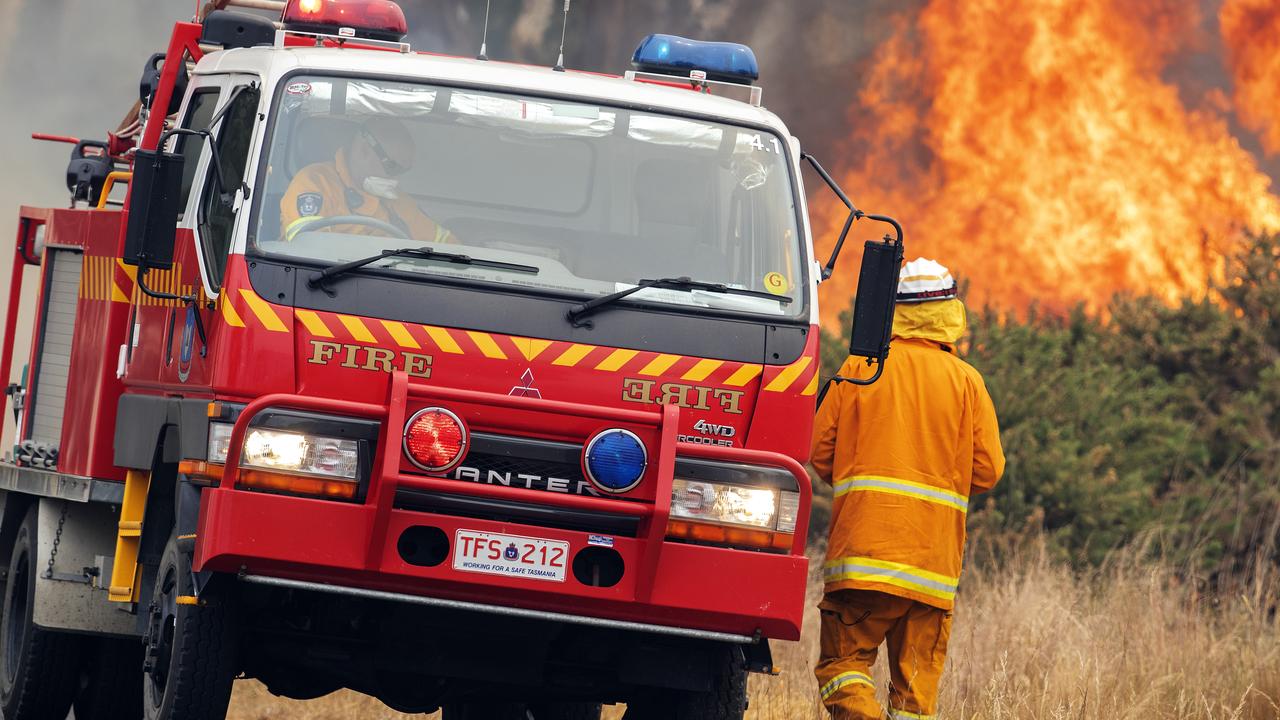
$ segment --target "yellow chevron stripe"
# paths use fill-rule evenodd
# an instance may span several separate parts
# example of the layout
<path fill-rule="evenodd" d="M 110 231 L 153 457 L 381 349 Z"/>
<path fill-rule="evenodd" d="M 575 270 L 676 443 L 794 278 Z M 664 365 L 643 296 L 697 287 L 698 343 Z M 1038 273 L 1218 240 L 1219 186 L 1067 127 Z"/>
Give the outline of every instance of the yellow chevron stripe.
<path fill-rule="evenodd" d="M 485 357 L 496 359 L 507 359 L 505 354 L 489 334 L 475 331 L 467 331 L 468 334 L 475 343 Z"/>
<path fill-rule="evenodd" d="M 406 326 L 402 323 L 394 321 L 382 320 L 382 324 L 394 340 L 399 346 L 407 348 L 420 349 L 420 345 L 409 332 Z"/>
<path fill-rule="evenodd" d="M 688 371 L 683 375 L 681 379 L 691 381 L 700 381 L 704 380 L 713 372 L 724 364 L 723 361 L 706 359 L 701 359 Z"/>
<path fill-rule="evenodd" d="M 819 384 L 820 376 L 820 372 L 815 372 L 807 385 L 802 392 L 802 396 L 810 396 L 815 394 Z"/>
<path fill-rule="evenodd" d="M 287 328 L 274 311 L 265 301 L 249 289 L 241 288 L 240 293 L 249 308 L 267 330 L 275 332 L 289 332 Z"/>
<path fill-rule="evenodd" d="M 131 286 L 136 284 L 136 270 L 134 267 L 124 264 L 122 259 L 117 258 L 115 262 L 117 266 L 123 270 L 129 280 Z M 112 300 L 120 302 L 129 302 L 129 297 L 130 293 L 125 293 L 121 287 L 114 282 L 114 270 L 113 273 L 113 293 Z"/>
<path fill-rule="evenodd" d="M 368 343 L 375 343 L 376 339 L 364 324 L 359 317 L 339 314 L 337 316 L 339 320 L 356 341 Z"/>
<path fill-rule="evenodd" d="M 574 367 L 593 350 L 595 346 L 579 344 L 573 344 L 558 357 L 553 361 L 552 365 Z"/>
<path fill-rule="evenodd" d="M 724 384 L 730 386 L 742 386 L 751 381 L 762 372 L 762 366 L 752 364 L 748 364 L 741 367 L 725 380 Z"/>
<path fill-rule="evenodd" d="M 766 386 L 765 391 L 778 392 L 786 390 L 800 375 L 808 366 L 813 359 L 808 356 L 804 356 L 781 372 Z"/>
<path fill-rule="evenodd" d="M 303 309 L 299 309 L 294 312 L 298 318 L 310 334 L 318 337 L 333 338 L 334 335 L 320 317 L 313 311 Z"/>
<path fill-rule="evenodd" d="M 655 376 L 663 374 L 665 372 L 680 359 L 680 355 L 660 354 L 639 371 L 639 375 Z"/>
<path fill-rule="evenodd" d="M 519 352 L 523 355 L 526 360 L 533 360 L 551 345 L 551 341 L 539 339 L 513 337 L 511 340 Z"/>
<path fill-rule="evenodd" d="M 618 370 L 624 366 L 639 353 L 637 350 L 619 349 L 614 351 L 596 366 L 595 369 L 604 371 L 613 372 Z"/>
<path fill-rule="evenodd" d="M 231 301 L 229 294 L 223 293 L 220 304 L 222 309 L 223 320 L 228 326 L 241 328 L 245 327 L 245 323 L 235 309 Z"/>
<path fill-rule="evenodd" d="M 424 328 L 434 343 L 438 346 L 441 351 L 452 354 L 463 354 L 462 350 L 450 334 L 443 328 L 428 326 L 423 325 Z"/>

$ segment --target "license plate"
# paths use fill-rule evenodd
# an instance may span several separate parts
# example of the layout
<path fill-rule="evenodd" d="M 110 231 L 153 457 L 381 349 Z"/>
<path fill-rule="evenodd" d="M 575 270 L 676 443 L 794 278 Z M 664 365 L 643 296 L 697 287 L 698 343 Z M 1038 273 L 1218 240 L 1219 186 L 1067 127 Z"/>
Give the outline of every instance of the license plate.
<path fill-rule="evenodd" d="M 462 571 L 559 582 L 565 582 L 569 550 L 569 542 L 458 529 L 456 533 L 453 558 L 453 569 Z"/>

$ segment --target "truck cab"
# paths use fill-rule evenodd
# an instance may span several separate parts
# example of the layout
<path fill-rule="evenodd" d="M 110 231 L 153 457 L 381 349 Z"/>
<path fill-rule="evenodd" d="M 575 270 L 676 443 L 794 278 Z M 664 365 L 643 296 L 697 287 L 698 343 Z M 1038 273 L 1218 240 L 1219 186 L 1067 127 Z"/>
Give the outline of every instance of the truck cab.
<path fill-rule="evenodd" d="M 623 77 L 411 52 L 395 5 L 384 0 L 293 0 L 276 23 L 219 9 L 199 23 L 178 23 L 158 75 L 123 207 L 25 213 L 18 242 L 44 234 L 43 272 L 78 272 L 67 363 L 87 387 L 67 390 L 61 419 L 39 447 L 53 466 L 8 462 L 2 542 L 30 533 L 9 569 L 41 560 L 56 517 L 58 537 L 75 536 L 97 571 L 77 588 L 80 617 L 5 617 L 0 632 L 19 637 L 30 626 L 66 644 L 111 636 L 103 651 L 136 668 L 136 697 L 146 718 L 223 717 L 233 677 L 256 677 L 276 694 L 308 699 L 348 686 L 410 713 L 445 709 L 445 718 L 598 718 L 601 703 L 627 702 L 627 718 L 741 718 L 747 671 L 773 672 L 768 641 L 799 639 L 808 572 L 806 541 L 811 492 L 805 462 L 819 381 L 817 284 L 822 278 L 807 219 L 799 143 L 762 101 L 749 48 L 651 35 Z M 86 484 L 82 495 L 19 492 L 19 485 L 51 475 Z M 57 579 L 31 576 L 36 605 L 68 594 Z M 54 362 L 55 345 L 37 341 L 32 365 Z M 36 374 L 26 397 L 45 397 Z M 28 589 L 11 578 L 6 598 Z"/>

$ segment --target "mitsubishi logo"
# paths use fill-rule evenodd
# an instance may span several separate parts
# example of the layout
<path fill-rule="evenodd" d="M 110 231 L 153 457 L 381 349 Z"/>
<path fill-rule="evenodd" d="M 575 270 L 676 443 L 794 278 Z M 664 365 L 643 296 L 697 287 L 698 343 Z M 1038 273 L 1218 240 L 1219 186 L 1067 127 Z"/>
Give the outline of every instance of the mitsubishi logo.
<path fill-rule="evenodd" d="M 535 380 L 531 369 L 527 368 L 520 377 L 521 384 L 513 387 L 509 392 L 509 396 L 526 397 L 541 399 L 542 397 L 540 391 L 534 385 Z"/>

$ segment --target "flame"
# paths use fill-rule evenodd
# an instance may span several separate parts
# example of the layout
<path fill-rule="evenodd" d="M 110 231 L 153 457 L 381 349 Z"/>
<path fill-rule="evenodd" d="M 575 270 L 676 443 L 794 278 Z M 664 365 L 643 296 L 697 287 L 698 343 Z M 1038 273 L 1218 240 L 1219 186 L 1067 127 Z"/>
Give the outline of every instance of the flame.
<path fill-rule="evenodd" d="M 907 230 L 907 257 L 934 257 L 969 281 L 968 303 L 1022 312 L 1032 303 L 1057 311 L 1080 302 L 1098 311 L 1116 291 L 1150 292 L 1167 299 L 1204 292 L 1224 253 L 1240 242 L 1244 229 L 1280 229 L 1280 200 L 1270 191 L 1271 180 L 1231 133 L 1224 111 L 1207 101 L 1191 108 L 1162 73 L 1180 47 L 1205 44 L 1198 4 L 1175 0 L 931 0 L 917 16 L 897 15 L 893 33 L 876 52 L 848 121 L 854 130 L 843 151 L 842 186 L 860 208 L 897 217 Z M 857 248 L 851 246 L 831 282 L 823 285 L 826 323 L 845 307 L 856 277 Z M 828 251 L 844 219 L 843 207 L 818 194 L 813 223 Z M 1274 0 L 1235 0 L 1234 5 L 1269 5 Z"/>
<path fill-rule="evenodd" d="M 1219 24 L 1235 84 L 1234 102 L 1242 124 L 1260 135 L 1263 147 L 1268 156 L 1280 154 L 1280 114 L 1276 110 L 1277 105 L 1275 95 L 1280 86 L 1280 5 L 1273 0 L 1226 0 L 1219 12 Z"/>

